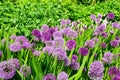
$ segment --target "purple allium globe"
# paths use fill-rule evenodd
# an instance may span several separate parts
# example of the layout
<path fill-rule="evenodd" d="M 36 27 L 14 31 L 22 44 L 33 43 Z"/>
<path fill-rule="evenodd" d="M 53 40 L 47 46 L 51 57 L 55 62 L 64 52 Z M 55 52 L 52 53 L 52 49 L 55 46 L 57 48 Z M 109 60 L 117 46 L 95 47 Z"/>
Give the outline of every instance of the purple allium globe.
<path fill-rule="evenodd" d="M 28 49 L 32 47 L 33 46 L 29 43 L 31 42 L 25 41 L 27 42 L 23 42 L 22 45 L 23 48 Z"/>
<path fill-rule="evenodd" d="M 96 15 L 92 14 L 91 16 L 90 14 L 90 18 L 93 20 L 97 19 L 96 18 Z"/>
<path fill-rule="evenodd" d="M 55 48 L 62 47 L 63 47 L 64 43 L 64 38 L 63 38 L 58 37 L 53 40 L 53 45 Z"/>
<path fill-rule="evenodd" d="M 77 32 L 73 30 L 69 30 L 66 35 L 67 35 L 67 37 L 74 39 L 78 37 L 78 36 Z"/>
<path fill-rule="evenodd" d="M 53 41 L 51 40 L 49 41 L 47 41 L 45 42 L 46 46 L 51 46 L 52 48 L 53 44 Z"/>
<path fill-rule="evenodd" d="M 21 50 L 22 49 L 22 45 L 18 42 L 14 42 L 14 43 L 9 45 L 9 49 L 13 52 L 17 52 Z"/>
<path fill-rule="evenodd" d="M 56 80 L 56 76 L 54 76 L 54 75 L 50 73 L 46 75 L 43 77 L 43 80 Z"/>
<path fill-rule="evenodd" d="M 113 28 L 117 28 L 118 23 L 117 22 L 113 22 L 111 25 Z"/>
<path fill-rule="evenodd" d="M 15 40 L 16 39 L 16 35 L 12 35 L 11 34 L 10 39 Z"/>
<path fill-rule="evenodd" d="M 52 54 L 53 50 L 53 47 L 49 46 L 45 46 L 42 51 L 45 53 L 48 53 L 49 55 Z"/>
<path fill-rule="evenodd" d="M 45 41 L 43 42 L 51 40 L 52 35 L 50 34 L 51 33 L 46 31 L 41 33 L 41 37 L 42 41 Z"/>
<path fill-rule="evenodd" d="M 120 72 L 118 72 L 112 80 L 120 80 Z"/>
<path fill-rule="evenodd" d="M 85 46 L 90 47 L 88 48 L 93 48 L 95 46 L 95 42 L 92 40 L 88 40 L 85 42 Z"/>
<path fill-rule="evenodd" d="M 78 58 L 78 56 L 77 55 L 72 55 L 72 60 L 73 58 L 76 62 Z"/>
<path fill-rule="evenodd" d="M 37 37 L 41 37 L 41 34 L 39 30 L 36 29 L 31 31 L 33 32 L 31 33 L 32 35 Z"/>
<path fill-rule="evenodd" d="M 117 67 L 113 66 L 109 68 L 108 73 L 110 76 L 113 76 L 119 73 L 119 69 Z"/>
<path fill-rule="evenodd" d="M 99 45 L 103 48 L 106 48 L 107 47 L 105 42 L 103 42 Z"/>
<path fill-rule="evenodd" d="M 119 43 L 118 40 L 112 40 L 110 43 L 111 46 L 114 47 L 118 47 Z"/>
<path fill-rule="evenodd" d="M 16 72 L 15 69 L 14 65 L 9 63 L 10 62 L 4 61 L 0 63 L 0 78 L 5 79 L 5 80 L 12 79 L 14 76 Z"/>
<path fill-rule="evenodd" d="M 107 51 L 104 55 L 104 57 L 102 59 L 104 63 L 111 64 L 112 63 L 113 55 L 112 53 L 108 52 Z"/>
<path fill-rule="evenodd" d="M 88 74 L 88 75 L 90 79 L 98 80 L 102 80 L 103 76 L 103 72 L 104 68 L 103 64 L 99 61 L 93 61 L 95 62 L 91 63 L 90 68 Z"/>
<path fill-rule="evenodd" d="M 68 74 L 65 72 L 63 71 L 59 73 L 57 77 L 58 80 L 68 80 Z"/>
<path fill-rule="evenodd" d="M 66 43 L 67 48 L 70 50 L 71 50 L 76 47 L 76 41 L 74 40 L 68 40 Z"/>
<path fill-rule="evenodd" d="M 114 13 L 110 12 L 109 14 L 108 12 L 107 18 L 110 19 L 114 19 L 115 18 Z"/>
<path fill-rule="evenodd" d="M 72 59 L 72 61 L 70 65 L 70 67 L 74 70 L 78 70 L 80 67 L 79 61 L 78 63 L 76 60 Z"/>
<path fill-rule="evenodd" d="M 15 42 L 19 42 L 19 43 L 28 41 L 26 37 L 24 36 L 17 36 L 15 40 Z"/>
<path fill-rule="evenodd" d="M 88 53 L 88 48 L 82 47 L 80 49 L 79 47 L 78 53 L 82 55 L 82 56 L 86 56 Z"/>
<path fill-rule="evenodd" d="M 68 57 L 64 58 L 63 62 L 64 60 L 64 65 L 67 66 L 71 65 L 70 64 L 70 61 Z"/>
<path fill-rule="evenodd" d="M 33 55 L 38 57 L 39 56 L 40 56 L 41 51 L 40 51 L 34 50 L 36 51 L 33 51 L 32 55 L 33 53 Z"/>
<path fill-rule="evenodd" d="M 62 39 L 62 35 L 63 36 L 61 31 L 55 31 L 53 34 L 53 38 L 56 39 L 54 38 L 61 37 Z"/>
<path fill-rule="evenodd" d="M 14 65 L 15 69 L 19 69 L 20 67 L 20 63 L 18 59 L 16 58 L 12 58 L 8 60 L 9 63 Z"/>
<path fill-rule="evenodd" d="M 53 27 L 49 28 L 49 32 L 53 35 L 54 32 L 58 31 L 58 28 L 57 27 L 51 28 Z"/>
<path fill-rule="evenodd" d="M 49 26 L 47 24 L 43 24 L 45 25 L 41 26 L 41 31 L 44 32 L 49 31 Z"/>
<path fill-rule="evenodd" d="M 22 65 L 20 68 L 20 72 L 24 77 L 28 77 L 31 73 L 31 68 L 28 66 Z"/>

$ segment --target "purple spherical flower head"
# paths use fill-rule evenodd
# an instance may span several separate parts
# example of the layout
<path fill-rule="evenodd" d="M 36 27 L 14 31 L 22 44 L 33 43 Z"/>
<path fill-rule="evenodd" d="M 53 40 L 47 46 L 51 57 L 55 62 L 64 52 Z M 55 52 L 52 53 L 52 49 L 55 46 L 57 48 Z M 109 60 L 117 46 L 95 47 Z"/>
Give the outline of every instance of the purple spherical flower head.
<path fill-rule="evenodd" d="M 114 47 L 118 47 L 119 43 L 118 40 L 112 40 L 110 43 L 111 46 Z"/>
<path fill-rule="evenodd" d="M 25 77 L 28 77 L 31 73 L 31 68 L 28 66 L 26 66 L 22 65 L 20 69 L 20 73 Z"/>
<path fill-rule="evenodd" d="M 45 53 L 48 53 L 49 55 L 52 54 L 53 50 L 53 47 L 49 46 L 45 46 L 42 51 Z"/>
<path fill-rule="evenodd" d="M 104 63 L 111 64 L 112 63 L 113 55 L 112 53 L 108 52 L 107 51 L 104 55 L 104 57 L 102 59 Z"/>
<path fill-rule="evenodd" d="M 37 37 L 41 37 L 40 31 L 36 29 L 34 30 L 32 30 L 32 35 Z"/>
<path fill-rule="evenodd" d="M 68 35 L 66 36 L 73 39 L 77 38 L 78 35 L 76 31 L 72 30 L 69 30 L 66 35 Z"/>
<path fill-rule="evenodd" d="M 67 48 L 70 50 L 71 50 L 76 47 L 76 41 L 74 40 L 68 40 L 66 43 Z"/>
<path fill-rule="evenodd" d="M 108 73 L 110 76 L 113 76 L 119 73 L 119 69 L 114 66 L 113 66 L 109 68 Z"/>
<path fill-rule="evenodd" d="M 40 56 L 41 51 L 39 51 L 35 50 L 35 52 L 34 50 L 32 54 L 35 56 Z"/>
<path fill-rule="evenodd" d="M 79 47 L 78 53 L 82 55 L 82 56 L 86 56 L 88 53 L 88 48 L 82 47 L 80 49 Z"/>
<path fill-rule="evenodd" d="M 114 19 L 115 15 L 114 17 L 114 13 L 110 12 L 109 14 L 108 12 L 107 18 L 110 19 Z"/>
<path fill-rule="evenodd" d="M 12 79 L 14 77 L 16 70 L 15 72 L 15 68 L 14 65 L 9 63 L 10 62 L 4 61 L 0 63 L 0 78 L 5 79 L 5 80 Z"/>
<path fill-rule="evenodd" d="M 70 65 L 70 67 L 74 70 L 78 70 L 80 68 L 80 64 L 76 61 L 73 59 L 72 60 L 72 61 Z"/>
<path fill-rule="evenodd" d="M 106 48 L 106 43 L 103 42 L 99 45 L 103 48 Z"/>
<path fill-rule="evenodd" d="M 47 41 L 45 42 L 46 46 L 51 46 L 52 48 L 53 44 L 53 41 L 51 40 L 49 41 Z"/>
<path fill-rule="evenodd" d="M 99 61 L 93 61 L 95 62 L 91 63 L 89 72 L 88 73 L 89 78 L 91 79 L 98 80 L 102 80 L 103 76 L 103 72 L 104 68 L 103 64 Z"/>
<path fill-rule="evenodd" d="M 49 32 L 53 35 L 54 32 L 58 31 L 58 28 L 56 27 L 52 28 L 49 28 Z"/>
<path fill-rule="evenodd" d="M 120 80 L 120 72 L 118 72 L 112 80 Z"/>
<path fill-rule="evenodd" d="M 14 43 L 9 45 L 9 49 L 13 52 L 17 52 L 21 50 L 22 49 L 22 45 L 18 42 L 14 42 Z"/>
<path fill-rule="evenodd" d="M 109 37 L 108 36 L 108 33 L 104 32 L 102 32 L 101 35 L 102 36 L 105 38 Z"/>
<path fill-rule="evenodd" d="M 66 72 L 62 71 L 62 72 L 58 74 L 57 79 L 60 80 L 68 80 L 68 74 Z"/>
<path fill-rule="evenodd" d="M 0 59 L 2 56 L 2 52 L 0 50 Z"/>
<path fill-rule="evenodd" d="M 8 60 L 9 63 L 14 65 L 15 69 L 19 69 L 20 67 L 20 63 L 18 59 L 16 58 L 12 58 Z"/>
<path fill-rule="evenodd" d="M 120 40 L 120 36 L 116 36 L 115 38 L 116 40 Z"/>
<path fill-rule="evenodd" d="M 26 49 L 31 48 L 33 46 L 30 44 L 31 43 L 27 41 L 22 43 L 22 47 Z"/>
<path fill-rule="evenodd" d="M 41 27 L 41 31 L 44 32 L 49 31 L 49 26 L 46 24 L 45 24 Z"/>
<path fill-rule="evenodd" d="M 60 23 L 62 26 L 66 26 L 67 24 L 66 20 L 61 20 Z"/>
<path fill-rule="evenodd" d="M 101 33 L 102 31 L 103 33 L 106 28 L 105 24 L 100 24 L 96 29 L 96 31 Z"/>
<path fill-rule="evenodd" d="M 73 23 L 72 21 L 72 26 L 76 26 L 77 24 L 78 23 L 74 21 Z"/>
<path fill-rule="evenodd" d="M 93 14 L 89 17 L 93 20 L 97 19 L 96 18 L 96 15 Z"/>
<path fill-rule="evenodd" d="M 53 34 L 53 38 L 56 39 L 54 38 L 61 37 L 62 39 L 63 36 L 61 31 L 55 31 Z"/>
<path fill-rule="evenodd" d="M 76 62 L 78 58 L 78 56 L 77 55 L 72 55 L 72 60 L 73 58 Z"/>
<path fill-rule="evenodd" d="M 65 66 L 69 66 L 70 65 L 70 61 L 68 57 L 64 58 L 64 64 Z"/>
<path fill-rule="evenodd" d="M 17 36 L 15 40 L 15 42 L 21 42 L 19 43 L 24 42 L 28 41 L 26 37 L 24 36 Z"/>
<path fill-rule="evenodd" d="M 53 41 L 53 45 L 55 48 L 62 47 L 64 44 L 64 39 L 59 37 L 55 38 Z"/>
<path fill-rule="evenodd" d="M 12 35 L 11 34 L 10 39 L 15 40 L 16 39 L 16 35 Z"/>
<path fill-rule="evenodd" d="M 55 48 L 52 54 L 52 55 L 56 57 L 57 55 L 58 60 L 64 60 L 67 56 L 67 55 L 66 51 L 62 48 Z"/>
<path fill-rule="evenodd" d="M 95 46 L 95 42 L 93 40 L 89 40 L 85 42 L 85 46 L 90 47 L 88 48 L 93 48 Z"/>
<path fill-rule="evenodd" d="M 52 74 L 50 73 L 46 75 L 43 77 L 43 80 L 56 80 L 56 77 Z"/>
<path fill-rule="evenodd" d="M 117 22 L 113 22 L 111 26 L 114 28 L 117 28 L 118 23 Z"/>
<path fill-rule="evenodd" d="M 51 39 L 52 35 L 51 36 L 50 32 L 49 32 L 45 31 L 47 32 L 43 32 L 42 31 L 41 36 L 42 41 L 46 42 L 44 41 L 49 41 Z"/>
<path fill-rule="evenodd" d="M 69 26 L 71 22 L 71 20 L 69 19 L 67 19 L 66 22 Z"/>

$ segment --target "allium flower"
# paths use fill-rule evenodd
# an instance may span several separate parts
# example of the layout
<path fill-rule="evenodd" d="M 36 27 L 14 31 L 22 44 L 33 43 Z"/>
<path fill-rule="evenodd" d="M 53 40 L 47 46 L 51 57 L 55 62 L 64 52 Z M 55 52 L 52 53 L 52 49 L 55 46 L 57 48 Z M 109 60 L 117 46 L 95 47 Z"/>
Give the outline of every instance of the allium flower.
<path fill-rule="evenodd" d="M 97 19 L 96 18 L 96 15 L 93 14 L 89 17 L 93 20 Z"/>
<path fill-rule="evenodd" d="M 37 37 L 41 37 L 41 34 L 39 30 L 35 29 L 36 30 L 32 30 L 32 35 Z"/>
<path fill-rule="evenodd" d="M 53 27 L 49 28 L 49 32 L 53 35 L 54 32 L 58 31 L 58 28 L 57 27 L 51 28 Z"/>
<path fill-rule="evenodd" d="M 43 77 L 43 80 L 56 80 L 56 77 L 52 74 L 50 73 L 46 75 Z"/>
<path fill-rule="evenodd" d="M 100 24 L 96 29 L 97 32 L 104 32 L 104 31 L 106 28 L 105 24 Z"/>
<path fill-rule="evenodd" d="M 103 76 L 103 72 L 104 68 L 103 64 L 99 61 L 93 61 L 95 62 L 91 63 L 89 72 L 88 73 L 89 78 L 91 79 L 98 80 L 102 80 Z"/>
<path fill-rule="evenodd" d="M 68 57 L 64 58 L 64 64 L 65 66 L 69 66 L 70 65 L 70 61 Z"/>
<path fill-rule="evenodd" d="M 45 25 L 41 26 L 41 31 L 44 32 L 49 31 L 49 26 L 47 24 L 43 24 Z"/>
<path fill-rule="evenodd" d="M 72 55 L 72 60 L 73 58 L 76 62 L 78 58 L 78 56 L 77 55 Z"/>
<path fill-rule="evenodd" d="M 15 40 L 16 39 L 16 35 L 12 35 L 11 34 L 10 39 Z"/>
<path fill-rule="evenodd" d="M 75 22 L 76 21 L 72 22 L 72 26 L 76 26 L 78 24 Z"/>
<path fill-rule="evenodd" d="M 113 47 L 117 47 L 119 44 L 117 40 L 114 40 L 110 42 L 110 45 Z"/>
<path fill-rule="evenodd" d="M 2 56 L 2 52 L 0 50 L 0 59 Z"/>
<path fill-rule="evenodd" d="M 68 28 L 64 28 L 59 31 L 63 33 L 62 34 L 67 36 L 68 31 L 72 30 L 71 27 L 66 27 Z"/>
<path fill-rule="evenodd" d="M 90 47 L 88 48 L 93 48 L 95 46 L 95 42 L 93 40 L 89 40 L 85 42 L 85 46 Z"/>
<path fill-rule="evenodd" d="M 114 17 L 114 13 L 110 12 L 109 14 L 108 12 L 107 18 L 110 19 L 114 19 L 115 15 Z"/>
<path fill-rule="evenodd" d="M 60 80 L 68 80 L 68 74 L 66 72 L 62 71 L 62 72 L 58 74 L 57 79 Z"/>
<path fill-rule="evenodd" d="M 26 41 L 28 42 L 23 42 L 22 45 L 22 47 L 27 49 L 32 47 L 33 46 L 29 43 L 31 42 Z"/>
<path fill-rule="evenodd" d="M 106 48 L 106 43 L 102 42 L 104 43 L 101 43 L 100 45 L 102 48 Z"/>
<path fill-rule="evenodd" d="M 53 38 L 56 39 L 54 38 L 61 37 L 62 39 L 62 32 L 58 31 L 55 31 L 53 34 Z"/>
<path fill-rule="evenodd" d="M 55 48 L 62 47 L 64 44 L 64 39 L 59 37 L 55 38 L 53 41 L 53 45 Z"/>
<path fill-rule="evenodd" d="M 73 38 L 71 39 L 77 38 L 78 35 L 76 31 L 72 30 L 69 30 L 66 35 L 68 36 L 66 37 Z"/>
<path fill-rule="evenodd" d="M 71 50 L 76 47 L 76 41 L 74 40 L 68 40 L 66 43 L 67 48 L 70 50 Z"/>
<path fill-rule="evenodd" d="M 12 79 L 14 76 L 16 71 L 15 70 L 14 65 L 9 63 L 10 62 L 4 61 L 0 63 L 0 78 L 5 79 L 5 80 L 8 79 Z"/>
<path fill-rule="evenodd" d="M 119 73 L 118 72 L 112 80 L 120 80 L 120 72 Z"/>
<path fill-rule="evenodd" d="M 102 59 L 104 63 L 111 64 L 112 63 L 113 55 L 112 53 L 108 52 L 107 51 L 104 55 L 104 57 Z"/>
<path fill-rule="evenodd" d="M 60 24 L 63 26 L 66 26 L 67 24 L 66 20 L 61 20 Z"/>
<path fill-rule="evenodd" d="M 49 41 L 47 41 L 45 42 L 46 46 L 51 46 L 52 48 L 53 44 L 53 41 L 51 40 Z"/>
<path fill-rule="evenodd" d="M 86 56 L 88 53 L 88 48 L 82 47 L 80 49 L 79 47 L 78 53 L 82 55 L 82 56 Z"/>
<path fill-rule="evenodd" d="M 18 42 L 14 42 L 14 43 L 9 45 L 9 49 L 13 52 L 17 52 L 21 50 L 22 49 L 22 45 Z"/>
<path fill-rule="evenodd" d="M 117 28 L 118 23 L 117 22 L 113 22 L 111 26 L 114 28 Z"/>
<path fill-rule="evenodd" d="M 72 61 L 70 65 L 70 67 L 74 70 L 78 70 L 80 66 L 80 65 L 77 61 L 76 62 L 73 58 Z"/>
<path fill-rule="evenodd" d="M 35 50 L 35 52 L 34 50 L 32 54 L 35 56 L 39 56 L 41 52 L 42 51 L 39 51 Z"/>
<path fill-rule="evenodd" d="M 113 66 L 109 68 L 108 73 L 110 76 L 113 76 L 119 73 L 119 69 L 114 66 Z"/>
<path fill-rule="evenodd" d="M 102 36 L 105 38 L 109 37 L 108 36 L 108 33 L 104 32 L 102 32 L 101 35 Z"/>
<path fill-rule="evenodd" d="M 28 66 L 26 66 L 22 65 L 20 69 L 20 72 L 23 76 L 28 77 L 31 73 L 31 68 Z"/>
<path fill-rule="evenodd" d="M 9 63 L 14 65 L 15 69 L 19 69 L 20 67 L 20 63 L 18 59 L 16 58 L 12 58 L 8 60 Z"/>
<path fill-rule="evenodd" d="M 56 57 L 57 55 L 58 60 L 64 60 L 67 56 L 67 55 L 66 51 L 62 48 L 55 48 L 52 54 L 52 55 Z"/>
<path fill-rule="evenodd" d="M 21 42 L 19 43 L 24 42 L 28 41 L 25 36 L 17 36 L 15 40 L 15 42 Z"/>
<path fill-rule="evenodd" d="M 48 53 L 49 55 L 52 54 L 53 50 L 53 47 L 49 46 L 45 46 L 42 51 L 45 53 Z"/>
<path fill-rule="evenodd" d="M 51 36 L 50 32 L 45 31 L 47 32 L 43 32 L 42 31 L 41 36 L 42 41 L 49 41 L 50 40 L 52 35 Z"/>

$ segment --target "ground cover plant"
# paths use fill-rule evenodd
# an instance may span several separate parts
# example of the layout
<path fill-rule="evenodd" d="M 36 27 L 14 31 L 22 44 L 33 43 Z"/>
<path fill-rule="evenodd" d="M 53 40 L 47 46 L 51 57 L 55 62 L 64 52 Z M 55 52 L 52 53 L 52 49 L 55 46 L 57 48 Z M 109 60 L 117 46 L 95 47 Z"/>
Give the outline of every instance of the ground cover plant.
<path fill-rule="evenodd" d="M 97 15 L 91 14 L 89 17 L 91 21 L 91 25 L 89 26 L 85 25 L 82 21 L 72 21 L 69 19 L 63 19 L 60 21 L 60 25 L 58 25 L 54 27 L 50 27 L 46 24 L 42 25 L 40 29 L 33 29 L 31 32 L 30 38 L 25 37 L 27 36 L 21 35 L 7 35 L 3 37 L 1 37 L 0 56 L 0 77 L 1 79 L 24 80 L 91 80 L 119 80 L 120 78 L 120 68 L 119 70 L 120 64 L 120 32 L 120 23 L 115 20 L 115 16 L 113 12 L 103 15 L 99 14 Z M 1 28 L 0 35 L 4 34 Z"/>

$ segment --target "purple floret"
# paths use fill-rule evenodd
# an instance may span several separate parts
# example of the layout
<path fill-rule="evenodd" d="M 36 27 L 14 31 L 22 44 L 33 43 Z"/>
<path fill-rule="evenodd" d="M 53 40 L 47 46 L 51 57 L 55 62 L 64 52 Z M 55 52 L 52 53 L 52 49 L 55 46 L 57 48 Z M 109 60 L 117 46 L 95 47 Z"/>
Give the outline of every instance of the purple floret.
<path fill-rule="evenodd" d="M 51 73 L 48 74 L 43 77 L 43 80 L 56 80 L 56 77 Z"/>
<path fill-rule="evenodd" d="M 21 50 L 22 49 L 22 45 L 18 42 L 14 42 L 14 43 L 9 45 L 9 49 L 13 52 L 17 52 Z"/>
<path fill-rule="evenodd" d="M 60 80 L 68 80 L 68 74 L 66 72 L 62 71 L 62 72 L 58 74 L 57 79 Z"/>
<path fill-rule="evenodd" d="M 49 46 L 45 46 L 42 51 L 45 53 L 48 53 L 49 55 L 52 54 L 53 50 L 53 47 Z"/>
<path fill-rule="evenodd" d="M 85 46 L 90 47 L 88 48 L 93 48 L 95 46 L 95 42 L 93 40 L 89 40 L 85 42 Z"/>
<path fill-rule="evenodd" d="M 109 68 L 108 73 L 110 76 L 113 76 L 119 73 L 119 69 L 114 66 L 113 66 Z"/>
<path fill-rule="evenodd" d="M 34 50 L 32 54 L 35 56 L 40 56 L 41 51 L 39 51 L 35 50 L 35 52 Z"/>
<path fill-rule="evenodd" d="M 82 55 L 82 56 L 86 56 L 88 53 L 88 48 L 82 47 L 80 49 L 79 47 L 78 53 Z"/>
<path fill-rule="evenodd" d="M 68 40 L 66 43 L 67 48 L 70 50 L 74 49 L 76 46 L 76 41 L 74 40 Z"/>
<path fill-rule="evenodd" d="M 103 42 L 99 45 L 103 48 L 106 48 L 107 47 L 105 42 Z"/>
<path fill-rule="evenodd" d="M 19 69 L 20 67 L 20 63 L 18 59 L 16 58 L 12 58 L 8 60 L 9 63 L 14 65 L 15 69 Z"/>
<path fill-rule="evenodd" d="M 107 18 L 110 19 L 114 19 L 115 18 L 114 13 L 110 12 L 109 14 L 108 12 Z"/>
<path fill-rule="evenodd" d="M 22 65 L 20 69 L 21 76 L 22 74 L 24 77 L 28 77 L 31 73 L 31 68 L 28 66 L 26 66 Z"/>
<path fill-rule="evenodd" d="M 111 46 L 114 47 L 118 47 L 119 43 L 118 40 L 112 40 L 110 43 Z"/>
<path fill-rule="evenodd" d="M 112 63 L 113 55 L 112 53 L 108 52 L 107 51 L 104 55 L 104 57 L 102 59 L 104 63 L 111 64 Z"/>
<path fill-rule="evenodd" d="M 32 30 L 32 35 L 37 37 L 41 37 L 41 34 L 39 30 L 35 29 L 36 30 Z"/>

